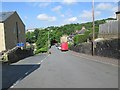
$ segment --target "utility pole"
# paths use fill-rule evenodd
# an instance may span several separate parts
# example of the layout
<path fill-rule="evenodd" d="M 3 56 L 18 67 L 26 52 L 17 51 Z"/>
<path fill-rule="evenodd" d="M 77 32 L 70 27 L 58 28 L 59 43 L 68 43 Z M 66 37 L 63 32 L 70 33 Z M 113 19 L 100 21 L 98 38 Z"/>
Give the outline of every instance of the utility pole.
<path fill-rule="evenodd" d="M 51 32 L 49 28 L 48 29 L 48 52 L 47 50 L 48 54 L 51 54 L 50 50 L 49 52 L 50 44 L 50 32 Z"/>
<path fill-rule="evenodd" d="M 49 50 L 49 27 L 48 29 L 48 52 Z"/>
<path fill-rule="evenodd" d="M 95 53 L 95 46 L 94 48 L 95 44 L 94 46 L 95 33 L 95 29 L 94 16 L 94 0 L 92 0 L 92 11 L 93 23 L 93 33 L 92 46 L 92 55 L 96 54 Z"/>

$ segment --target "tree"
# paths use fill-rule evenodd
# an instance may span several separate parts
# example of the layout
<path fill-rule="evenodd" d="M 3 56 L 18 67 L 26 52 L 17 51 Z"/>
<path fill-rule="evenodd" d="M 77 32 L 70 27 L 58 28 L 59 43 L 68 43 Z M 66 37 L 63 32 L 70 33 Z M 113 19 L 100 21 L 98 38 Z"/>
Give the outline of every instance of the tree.
<path fill-rule="evenodd" d="M 47 46 L 48 42 L 47 32 L 45 30 L 41 30 L 40 32 L 39 30 L 39 33 L 37 41 L 36 40 L 37 49 L 44 48 L 42 47 Z"/>
<path fill-rule="evenodd" d="M 26 35 L 26 42 L 33 43 L 35 43 L 35 39 L 34 32 L 27 32 Z"/>
<path fill-rule="evenodd" d="M 36 30 L 32 33 L 28 32 L 27 34 L 26 32 L 26 41 L 31 43 L 35 43 L 36 41 L 37 49 L 39 49 L 41 52 L 41 50 L 46 49 L 46 48 L 48 44 L 48 28 L 50 32 L 51 30 L 53 31 L 51 32 L 50 33 L 50 40 L 54 40 L 54 39 L 58 42 L 60 42 L 60 38 L 61 36 L 66 34 L 67 35 L 75 34 L 75 31 L 78 30 L 78 31 L 81 30 L 82 26 L 85 26 L 86 30 L 89 30 L 85 32 L 84 35 L 76 35 L 74 38 L 74 43 L 77 44 L 82 43 L 87 41 L 87 39 L 92 39 L 92 26 L 93 28 L 92 22 L 89 22 L 80 24 L 79 23 L 75 24 L 68 24 L 63 26 L 57 27 L 53 26 L 45 28 L 41 30 L 39 29 L 34 29 Z M 98 20 L 95 21 L 95 37 L 99 36 L 98 35 L 99 30 L 99 26 L 100 24 L 104 24 L 106 20 L 111 20 L 111 18 L 108 19 Z"/>
<path fill-rule="evenodd" d="M 35 29 L 34 34 L 35 38 L 35 42 L 36 42 L 39 34 L 39 29 Z"/>

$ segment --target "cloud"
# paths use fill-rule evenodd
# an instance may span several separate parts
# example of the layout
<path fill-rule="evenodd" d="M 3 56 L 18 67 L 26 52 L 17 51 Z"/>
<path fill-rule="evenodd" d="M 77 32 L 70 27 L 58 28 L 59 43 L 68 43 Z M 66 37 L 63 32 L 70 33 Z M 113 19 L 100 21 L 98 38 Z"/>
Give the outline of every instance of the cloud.
<path fill-rule="evenodd" d="M 33 2 L 32 6 L 33 4 L 33 7 L 36 7 L 38 4 L 38 2 Z"/>
<path fill-rule="evenodd" d="M 103 13 L 106 11 L 112 14 L 111 15 L 111 16 L 108 17 L 114 18 L 117 16 L 115 16 L 115 12 L 119 11 L 118 10 L 118 4 L 116 3 L 100 3 L 96 6 L 96 10 L 98 10 L 105 11 Z"/>
<path fill-rule="evenodd" d="M 29 18 L 27 16 L 23 16 L 25 17 L 23 18 L 27 20 Z"/>
<path fill-rule="evenodd" d="M 64 25 L 74 23 L 78 23 L 78 17 L 70 17 L 72 18 L 68 18 L 64 20 L 63 21 L 61 25 L 63 26 Z"/>
<path fill-rule="evenodd" d="M 113 12 L 117 12 L 118 10 L 118 6 L 114 7 L 112 9 Z"/>
<path fill-rule="evenodd" d="M 113 12 L 111 16 L 109 17 L 112 18 L 116 18 L 116 13 L 114 13 L 118 11 L 118 7 L 117 6 L 111 9 L 112 13 Z"/>
<path fill-rule="evenodd" d="M 64 21 L 66 24 L 70 23 L 74 23 L 78 21 L 78 18 L 76 17 L 72 17 L 70 18 L 69 18 Z"/>
<path fill-rule="evenodd" d="M 63 7 L 59 5 L 59 6 L 54 7 L 52 10 L 52 11 L 59 12 L 62 8 Z"/>
<path fill-rule="evenodd" d="M 91 11 L 83 10 L 82 14 L 80 14 L 80 18 L 87 19 L 91 19 L 92 17 L 92 11 L 90 10 Z M 94 15 L 95 13 L 95 17 L 98 16 L 102 15 L 101 14 L 101 12 L 99 11 L 95 11 Z"/>
<path fill-rule="evenodd" d="M 63 0 L 62 3 L 64 4 L 71 5 L 77 3 L 77 0 Z"/>
<path fill-rule="evenodd" d="M 52 2 L 52 0 L 26 0 L 26 2 Z M 19 1 L 19 0 L 18 0 Z M 21 1 L 21 0 L 20 0 Z"/>
<path fill-rule="evenodd" d="M 59 15 L 62 17 L 65 17 L 65 15 L 63 14 Z"/>
<path fill-rule="evenodd" d="M 42 21 L 50 21 L 51 22 L 56 21 L 56 17 L 47 15 L 48 14 L 40 14 L 37 16 L 37 20 L 38 19 Z"/>
<path fill-rule="evenodd" d="M 99 3 L 96 7 L 97 10 L 111 10 L 113 7 L 113 5 L 109 3 Z"/>
<path fill-rule="evenodd" d="M 95 11 L 95 16 L 100 16 L 101 14 L 101 12 L 99 11 Z"/>
<path fill-rule="evenodd" d="M 72 17 L 74 12 L 70 9 L 66 10 L 65 14 L 64 12 L 65 16 L 70 17 Z"/>
<path fill-rule="evenodd" d="M 92 16 L 92 12 L 85 10 L 84 10 L 80 16 L 82 18 L 91 18 Z"/>
<path fill-rule="evenodd" d="M 116 14 L 112 14 L 114 15 L 109 16 L 109 18 L 116 18 Z"/>
<path fill-rule="evenodd" d="M 69 18 L 68 21 L 71 22 L 76 22 L 77 21 L 77 17 L 71 17 L 73 18 Z"/>
<path fill-rule="evenodd" d="M 46 7 L 51 3 L 49 2 L 41 2 L 39 5 L 39 7 Z"/>

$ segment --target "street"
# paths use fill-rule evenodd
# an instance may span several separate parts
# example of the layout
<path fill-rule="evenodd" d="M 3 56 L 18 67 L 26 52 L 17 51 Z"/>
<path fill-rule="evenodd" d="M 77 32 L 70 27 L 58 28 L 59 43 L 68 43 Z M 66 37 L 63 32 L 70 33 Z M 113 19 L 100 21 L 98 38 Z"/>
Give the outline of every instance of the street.
<path fill-rule="evenodd" d="M 42 54 L 27 58 L 20 61 L 16 63 L 14 63 L 10 65 L 3 65 L 3 71 L 2 75 L 3 79 L 3 88 L 118 88 L 118 68 L 117 64 L 111 62 L 107 63 L 103 59 L 103 61 L 98 61 L 104 58 L 90 58 L 90 56 L 79 54 L 77 54 L 71 51 L 62 52 L 59 50 L 54 46 L 50 49 L 51 53 L 52 54 Z"/>

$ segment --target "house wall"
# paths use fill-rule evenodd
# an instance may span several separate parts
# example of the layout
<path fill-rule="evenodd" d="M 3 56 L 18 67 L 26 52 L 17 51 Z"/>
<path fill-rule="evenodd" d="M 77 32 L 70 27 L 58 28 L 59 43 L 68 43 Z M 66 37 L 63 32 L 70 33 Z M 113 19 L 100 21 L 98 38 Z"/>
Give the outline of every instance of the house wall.
<path fill-rule="evenodd" d="M 118 21 L 119 19 L 120 21 L 120 14 L 118 14 L 116 16 Z"/>
<path fill-rule="evenodd" d="M 104 24 L 99 25 L 99 33 L 98 37 L 101 38 L 118 38 L 118 32 L 119 34 L 118 27 L 120 23 L 120 21 L 110 21 Z"/>
<path fill-rule="evenodd" d="M 22 22 L 17 13 L 16 12 L 11 16 L 4 22 L 5 28 L 5 38 L 6 48 L 7 50 L 11 49 L 16 46 L 19 40 L 19 44 L 21 42 L 25 44 L 26 43 L 25 36 L 25 26 Z M 18 40 L 17 42 L 17 28 L 18 26 Z M 19 25 L 17 26 L 16 27 L 16 23 Z"/>
<path fill-rule="evenodd" d="M 0 23 L 0 52 L 4 50 L 6 50 L 5 46 L 5 42 L 4 29 L 4 24 L 2 23 Z"/>

